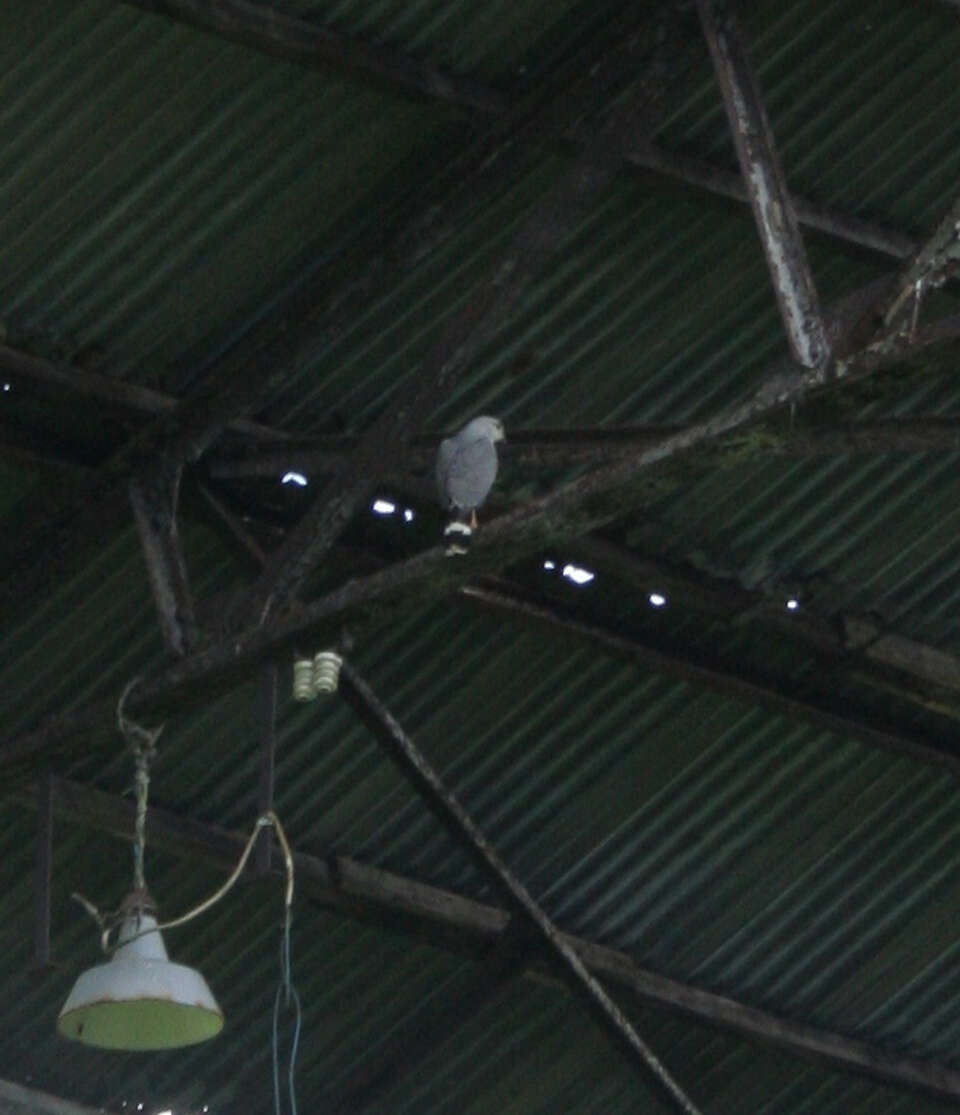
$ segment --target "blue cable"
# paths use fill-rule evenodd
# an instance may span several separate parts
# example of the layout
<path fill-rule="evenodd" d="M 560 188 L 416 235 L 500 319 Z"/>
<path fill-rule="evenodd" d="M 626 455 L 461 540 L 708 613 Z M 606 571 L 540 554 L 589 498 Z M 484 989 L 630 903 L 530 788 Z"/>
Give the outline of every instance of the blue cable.
<path fill-rule="evenodd" d="M 273 1015 L 273 1074 L 275 1115 L 281 1115 L 279 1056 L 279 1019 L 281 998 L 285 998 L 285 1005 L 289 1007 L 292 999 L 295 1013 L 295 1022 L 287 1078 L 291 1115 L 297 1115 L 297 1108 L 294 1076 L 301 1031 L 302 1015 L 300 999 L 291 979 L 290 929 L 291 921 L 290 912 L 288 908 L 281 945 L 281 965 L 282 977 L 275 996 Z"/>

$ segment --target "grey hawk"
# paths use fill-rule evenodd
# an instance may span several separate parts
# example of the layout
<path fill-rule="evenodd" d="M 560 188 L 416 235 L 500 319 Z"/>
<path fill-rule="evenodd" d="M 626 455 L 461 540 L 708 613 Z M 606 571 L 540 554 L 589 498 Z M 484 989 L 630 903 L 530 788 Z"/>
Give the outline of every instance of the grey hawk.
<path fill-rule="evenodd" d="M 504 426 L 498 418 L 481 416 L 472 420 L 457 433 L 441 442 L 436 459 L 436 481 L 441 504 L 447 513 L 444 534 L 448 555 L 467 554 L 473 530 L 476 526 L 476 509 L 483 504 L 496 478 L 498 465 L 495 443 L 505 440 Z"/>

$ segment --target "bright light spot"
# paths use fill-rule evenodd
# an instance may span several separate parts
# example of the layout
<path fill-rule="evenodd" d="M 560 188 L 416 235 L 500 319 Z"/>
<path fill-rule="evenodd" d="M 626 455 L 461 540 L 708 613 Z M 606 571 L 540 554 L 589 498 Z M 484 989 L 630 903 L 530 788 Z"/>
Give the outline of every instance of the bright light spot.
<path fill-rule="evenodd" d="M 171 1109 L 167 1109 L 165 1110 L 157 1113 L 157 1115 L 173 1115 L 173 1113 Z"/>
<path fill-rule="evenodd" d="M 388 500 L 378 498 L 372 505 L 373 512 L 379 515 L 392 515 L 396 510 L 396 505 Z"/>
<path fill-rule="evenodd" d="M 571 564 L 567 564 L 562 571 L 562 575 L 569 580 L 578 585 L 584 585 L 592 581 L 595 577 L 594 573 L 581 567 Z"/>
<path fill-rule="evenodd" d="M 144 1105 L 142 1102 L 137 1104 L 137 1109 L 138 1111 L 142 1111 L 144 1107 Z"/>
<path fill-rule="evenodd" d="M 409 523 L 413 521 L 415 517 L 415 513 L 411 508 L 406 508 L 403 513 L 403 517 L 405 521 Z"/>
<path fill-rule="evenodd" d="M 653 592 L 648 595 L 648 600 L 651 606 L 657 608 L 662 608 L 667 604 L 667 600 L 666 596 L 658 592 Z"/>
<path fill-rule="evenodd" d="M 786 608 L 791 611 L 795 611 L 799 609 L 800 605 L 799 600 L 796 598 L 792 597 L 787 600 L 786 604 Z"/>
<path fill-rule="evenodd" d="M 546 560 L 543 564 L 543 569 L 547 571 L 554 571 L 556 568 L 556 563 L 551 560 Z"/>
<path fill-rule="evenodd" d="M 308 483 L 308 479 L 304 474 L 294 471 L 289 471 L 282 476 L 282 484 L 293 484 L 300 487 L 305 487 Z"/>
<path fill-rule="evenodd" d="M 2 390 L 6 393 L 12 391 L 12 385 L 8 382 L 4 382 Z"/>

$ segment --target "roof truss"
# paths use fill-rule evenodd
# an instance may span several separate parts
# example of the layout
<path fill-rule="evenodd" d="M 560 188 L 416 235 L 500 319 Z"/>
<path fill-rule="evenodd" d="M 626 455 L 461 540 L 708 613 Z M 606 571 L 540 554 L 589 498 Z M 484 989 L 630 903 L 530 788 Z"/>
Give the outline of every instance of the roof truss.
<path fill-rule="evenodd" d="M 402 469 L 412 434 L 422 423 L 429 401 L 450 388 L 478 347 L 496 333 L 530 275 L 540 268 L 575 217 L 630 157 L 631 141 L 653 162 L 651 111 L 665 96 L 661 57 L 655 55 L 639 115 L 633 105 L 586 139 L 569 172 L 532 213 L 499 266 L 440 337 L 428 365 L 400 395 L 393 410 L 327 463 L 334 475 L 311 510 L 274 553 L 260 554 L 267 568 L 241 598 L 242 629 L 225 642 L 200 642 L 175 521 L 182 465 L 201 457 L 227 428 L 258 438 L 275 436 L 245 418 L 315 349 L 315 322 L 292 336 L 278 336 L 239 363 L 233 354 L 206 375 L 197 397 L 181 404 L 154 392 L 118 388 L 114 400 L 132 409 L 175 418 L 173 433 L 165 418 L 136 434 L 92 483 L 129 493 L 167 647 L 179 660 L 143 685 L 134 704 L 149 709 L 185 694 L 227 683 L 308 636 L 336 639 L 347 622 L 354 631 L 384 606 L 459 590 L 465 598 L 554 625 L 614 648 L 616 637 L 469 583 L 539 549 L 545 542 L 579 537 L 636 506 L 646 476 L 732 434 L 755 428 L 815 393 L 823 395 L 912 358 L 927 345 L 956 341 L 956 324 L 917 328 L 923 294 L 946 280 L 948 264 L 958 256 L 959 201 L 932 235 L 880 289 L 865 287 L 857 314 L 821 314 L 805 255 L 795 206 L 789 194 L 737 21 L 721 0 L 699 0 L 700 15 L 723 91 L 745 181 L 794 359 L 775 366 L 752 397 L 704 422 L 665 434 L 644 448 L 622 449 L 581 477 L 497 519 L 482 535 L 473 557 L 452 571 L 438 550 L 430 550 L 290 611 L 311 573 L 369 494 L 373 477 Z M 329 67 L 416 95 L 437 98 L 477 116 L 509 119 L 489 132 L 477 153 L 523 141 L 547 109 L 511 106 L 506 96 L 287 17 L 264 20 L 262 10 L 241 0 L 134 0 L 139 5 L 275 53 Z M 613 1037 L 638 1058 L 680 1111 L 698 1110 L 651 1054 L 584 962 L 601 964 L 597 945 L 566 940 L 471 826 L 368 686 L 347 666 L 346 696 L 396 752 L 432 807 L 440 811 L 499 880 L 513 914 L 521 916 Z M 956 1096 L 955 1073 L 882 1054 L 858 1043 L 767 1018 L 741 1004 L 709 1008 L 738 1026 L 871 1072 Z M 54 716 L 36 731 L 3 745 L 0 761 L 8 767 L 46 752 L 67 733 L 107 718 L 100 703 Z M 955 769 L 956 760 L 942 750 L 859 721 L 854 726 L 859 737 Z M 905 240 L 862 226 L 850 236 L 903 257 Z M 57 375 L 28 357 L 8 350 L 0 355 L 26 375 Z M 673 992 L 687 1010 L 705 1009 L 702 991 Z M 833 730 L 848 731 L 851 721 L 819 710 L 816 715 Z M 786 711 L 810 718 L 810 706 L 778 697 Z M 507 950 L 501 975 L 512 974 L 517 956 Z M 820 225 L 843 233 L 844 220 L 835 216 Z M 707 673 L 688 664 L 681 668 L 710 685 Z M 140 466 L 144 457 L 164 461 L 163 470 Z M 113 392 L 112 388 L 85 377 L 86 388 Z M 748 696 L 763 703 L 773 700 L 753 687 Z M 282 311 L 300 314 L 304 296 Z M 657 10 L 657 22 L 673 12 L 670 5 Z M 57 796 L 75 791 L 59 782 Z M 607 956 L 610 971 L 624 963 Z M 569 135 L 569 121 L 554 132 Z"/>

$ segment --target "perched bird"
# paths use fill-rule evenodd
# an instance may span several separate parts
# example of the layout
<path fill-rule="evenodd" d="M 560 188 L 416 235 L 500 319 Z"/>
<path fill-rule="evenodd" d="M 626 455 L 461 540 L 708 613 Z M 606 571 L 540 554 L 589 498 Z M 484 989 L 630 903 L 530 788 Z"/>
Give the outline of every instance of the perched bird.
<path fill-rule="evenodd" d="M 436 460 L 436 479 L 440 501 L 447 514 L 444 532 L 447 556 L 467 553 L 473 530 L 477 525 L 476 509 L 483 504 L 496 478 L 498 465 L 495 443 L 506 439 L 501 420 L 488 416 L 480 416 L 470 421 L 455 435 L 441 441 Z"/>

